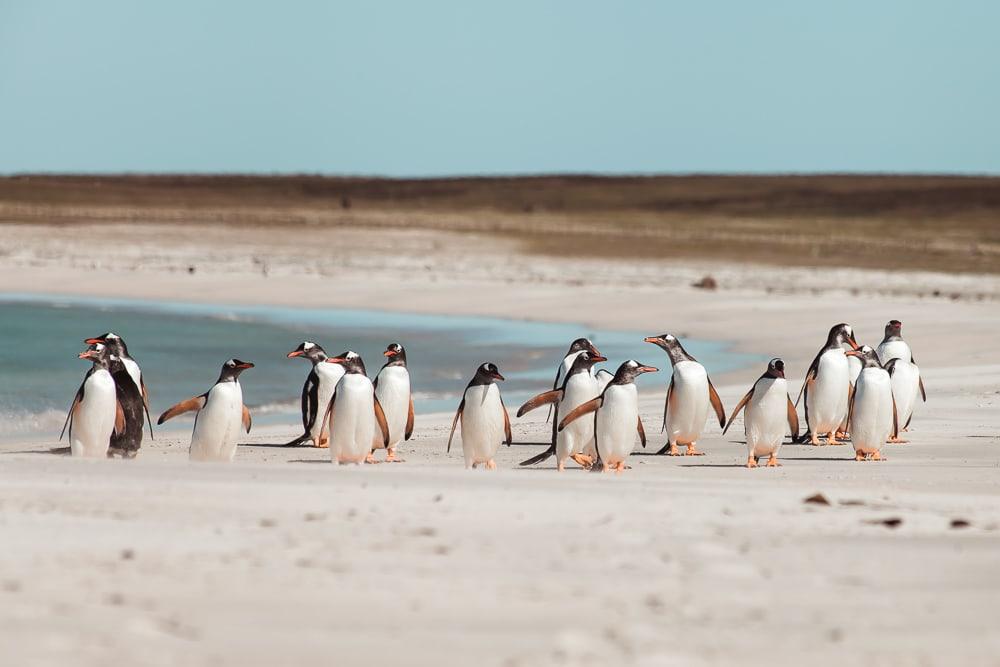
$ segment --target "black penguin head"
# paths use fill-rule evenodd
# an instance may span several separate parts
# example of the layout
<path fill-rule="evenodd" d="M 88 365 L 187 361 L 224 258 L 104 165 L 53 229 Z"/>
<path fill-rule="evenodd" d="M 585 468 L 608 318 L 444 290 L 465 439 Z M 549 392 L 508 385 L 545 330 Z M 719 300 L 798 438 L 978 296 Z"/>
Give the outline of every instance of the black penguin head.
<path fill-rule="evenodd" d="M 859 358 L 862 363 L 862 368 L 868 368 L 870 367 L 883 368 L 875 350 L 869 346 L 865 345 L 845 353 L 849 356 L 854 356 Z"/>
<path fill-rule="evenodd" d="M 107 332 L 98 336 L 87 338 L 84 342 L 91 345 L 98 344 L 102 344 L 109 348 L 110 352 L 119 358 L 128 357 L 127 347 L 123 338 L 113 332 Z"/>
<path fill-rule="evenodd" d="M 359 374 L 366 375 L 366 368 L 362 359 L 356 352 L 349 350 L 334 357 L 327 358 L 325 362 L 339 364 L 345 369 L 345 373 L 352 374 Z"/>
<path fill-rule="evenodd" d="M 764 376 L 774 378 L 784 378 L 785 365 L 782 359 L 778 358 L 773 358 L 768 364 L 768 368 Z"/>
<path fill-rule="evenodd" d="M 677 337 L 669 333 L 665 333 L 658 336 L 652 336 L 644 338 L 644 342 L 655 344 L 664 350 L 668 355 L 672 364 L 687 360 L 695 360 L 692 356 L 686 352 Z"/>
<path fill-rule="evenodd" d="M 638 375 L 651 372 L 658 372 L 658 368 L 642 364 L 631 358 L 620 365 L 612 381 L 613 384 L 625 384 L 632 383 Z"/>
<path fill-rule="evenodd" d="M 303 342 L 296 348 L 287 354 L 288 358 L 302 357 L 311 361 L 315 364 L 326 360 L 327 356 L 323 348 L 319 345 L 309 340 Z"/>
<path fill-rule="evenodd" d="M 244 370 L 255 367 L 253 363 L 243 361 L 233 358 L 224 363 L 220 373 L 219 382 L 228 381 L 235 381 Z"/>
<path fill-rule="evenodd" d="M 504 376 L 500 373 L 496 364 L 491 362 L 487 362 L 480 365 L 476 372 L 471 384 L 474 385 L 489 384 L 498 381 L 505 381 Z"/>
<path fill-rule="evenodd" d="M 859 349 L 859 345 L 856 341 L 852 327 L 848 324 L 844 323 L 840 323 L 832 327 L 828 335 L 827 347 L 841 347 L 844 345 L 848 345 L 855 350 Z"/>
<path fill-rule="evenodd" d="M 569 349 L 566 356 L 581 351 L 587 351 L 596 356 L 601 356 L 598 350 L 588 338 L 579 338 L 574 340 Z"/>
<path fill-rule="evenodd" d="M 112 356 L 109 348 L 102 343 L 93 343 L 84 351 L 77 356 L 81 359 L 92 360 L 94 367 L 107 369 L 109 365 Z"/>
<path fill-rule="evenodd" d="M 389 344 L 383 354 L 387 359 L 385 366 L 395 365 L 406 366 L 406 352 L 402 345 L 396 342 Z"/>
<path fill-rule="evenodd" d="M 884 335 L 884 341 L 901 338 L 901 332 L 902 322 L 898 320 L 894 319 L 888 322 L 885 326 Z"/>
<path fill-rule="evenodd" d="M 600 355 L 596 355 L 588 351 L 584 351 L 577 355 L 566 377 L 568 377 L 576 373 L 590 371 L 596 363 L 607 361 L 606 357 Z"/>

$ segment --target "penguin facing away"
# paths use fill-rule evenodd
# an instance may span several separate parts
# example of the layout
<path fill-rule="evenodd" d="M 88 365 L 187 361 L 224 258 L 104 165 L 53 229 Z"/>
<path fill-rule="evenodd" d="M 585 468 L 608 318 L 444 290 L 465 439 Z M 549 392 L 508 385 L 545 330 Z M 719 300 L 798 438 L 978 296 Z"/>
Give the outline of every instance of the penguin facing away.
<path fill-rule="evenodd" d="M 475 468 L 483 464 L 487 470 L 496 470 L 495 456 L 501 442 L 505 442 L 509 447 L 512 443 L 512 436 L 509 415 L 504 404 L 499 386 L 496 383 L 505 379 L 500 373 L 496 364 L 488 362 L 480 365 L 465 390 L 453 421 L 446 451 L 449 452 L 457 426 L 461 423 L 461 438 L 466 469 Z"/>
<path fill-rule="evenodd" d="M 516 413 L 519 418 L 536 408 L 548 404 L 556 406 L 553 423 L 551 444 L 544 452 L 521 463 L 522 466 L 532 465 L 546 460 L 556 454 L 557 470 L 563 472 L 567 460 L 571 459 L 587 469 L 592 465 L 594 458 L 584 452 L 594 446 L 593 420 L 583 419 L 575 421 L 563 430 L 557 430 L 556 426 L 561 416 L 571 411 L 581 404 L 599 396 L 603 388 L 591 370 L 596 363 L 606 361 L 605 357 L 592 354 L 586 349 L 577 355 L 560 388 L 540 394 L 527 401 Z"/>
<path fill-rule="evenodd" d="M 619 473 L 628 467 L 625 462 L 633 450 L 637 434 L 643 447 L 646 447 L 646 437 L 638 410 L 637 389 L 634 382 L 638 375 L 650 372 L 658 372 L 657 368 L 645 365 L 630 359 L 620 365 L 613 379 L 599 396 L 578 406 L 563 417 L 557 428 L 561 432 L 586 415 L 594 413 L 593 418 L 597 459 L 590 469 L 596 472 L 605 472 L 612 469 Z"/>
<path fill-rule="evenodd" d="M 808 437 L 812 445 L 822 445 L 818 436 L 826 434 L 830 445 L 840 445 L 845 443 L 837 440 L 837 430 L 844 422 L 851 396 L 850 372 L 843 346 L 848 345 L 854 350 L 858 350 L 852 327 L 844 322 L 830 328 L 827 340 L 810 365 L 795 405 L 805 398 L 805 411 L 807 431 L 798 442 L 804 441 Z"/>
<path fill-rule="evenodd" d="M 576 339 L 572 342 L 559 366 L 553 383 L 552 390 L 558 389 L 567 375 L 572 366 L 574 361 L 579 354 L 585 351 L 589 352 L 592 356 L 601 356 L 599 351 L 589 339 L 584 337 Z M 546 421 L 552 418 L 552 408 L 550 405 Z"/>
<path fill-rule="evenodd" d="M 890 438 L 898 437 L 898 420 L 896 406 L 892 392 L 889 374 L 882 366 L 874 350 L 867 345 L 856 350 L 851 350 L 846 354 L 857 356 L 862 360 L 863 367 L 857 381 L 855 391 L 852 397 L 848 421 L 857 460 L 885 460 L 881 455 L 881 448 Z"/>
<path fill-rule="evenodd" d="M 738 414 L 745 408 L 744 423 L 748 456 L 747 468 L 757 467 L 759 459 L 765 455 L 769 457 L 766 465 L 770 467 L 781 466 L 777 458 L 785 434 L 790 430 L 793 440 L 797 437 L 799 428 L 797 413 L 788 393 L 784 371 L 786 366 L 781 358 L 774 358 L 769 363 L 767 368 L 736 406 L 724 429 L 723 434 L 727 432 Z"/>
<path fill-rule="evenodd" d="M 152 420 L 149 416 L 148 395 L 139 364 L 130 356 L 124 338 L 113 332 L 108 332 L 97 336 L 85 339 L 86 344 L 94 346 L 100 344 L 108 348 L 109 358 L 109 369 L 115 382 L 117 399 L 121 403 L 125 418 L 125 430 L 119 434 L 112 434 L 109 454 L 131 459 L 135 457 L 141 447 L 143 432 L 147 420 L 151 439 L 153 438 Z"/>
<path fill-rule="evenodd" d="M 891 390 L 896 406 L 899 425 L 899 431 L 904 431 L 911 421 L 914 408 L 917 402 L 917 396 L 921 395 L 926 400 L 920 380 L 920 371 L 916 364 L 899 357 L 894 357 L 884 364 L 884 369 L 889 373 Z M 887 441 L 891 443 L 903 443 L 908 442 L 900 438 L 898 432 Z"/>
<path fill-rule="evenodd" d="M 372 450 L 385 448 L 387 452 L 385 462 L 403 462 L 396 455 L 396 449 L 399 443 L 411 437 L 414 425 L 414 408 L 405 349 L 398 343 L 391 343 L 383 353 L 387 359 L 374 380 L 375 396 L 381 406 L 384 413 L 389 433 L 388 443 L 383 444 L 377 431 Z"/>
<path fill-rule="evenodd" d="M 80 359 L 91 360 L 92 364 L 78 390 L 69 411 L 60 436 L 60 441 L 68 428 L 71 454 L 78 457 L 97 458 L 107 458 L 112 435 L 123 433 L 125 428 L 125 416 L 120 403 L 117 399 L 115 383 L 109 370 L 110 353 L 107 347 L 98 343 L 78 355 Z"/>
<path fill-rule="evenodd" d="M 372 446 L 377 427 L 384 447 L 389 443 L 389 432 L 384 412 L 376 396 L 372 381 L 368 378 L 363 360 L 357 353 L 349 350 L 324 362 L 328 364 L 340 364 L 345 372 L 337 384 L 325 413 L 329 425 L 331 461 L 335 464 L 360 464 L 373 461 Z"/>
<path fill-rule="evenodd" d="M 899 359 L 903 362 L 909 362 L 917 371 L 917 381 L 919 392 L 924 403 L 926 400 L 926 393 L 921 376 L 910 347 L 903 339 L 901 334 L 902 322 L 894 319 L 888 322 L 885 327 L 884 337 L 875 352 L 883 366 L 888 370 L 890 362 L 894 359 Z M 912 410 L 908 411 L 904 419 L 903 410 L 900 409 L 900 421 L 904 423 L 900 430 L 907 430 L 909 422 L 912 417 Z M 902 371 L 908 380 L 908 372 L 912 368 L 906 368 Z M 897 384 L 903 380 L 897 380 Z"/>
<path fill-rule="evenodd" d="M 244 404 L 239 376 L 245 370 L 253 368 L 255 364 L 231 358 L 223 364 L 217 381 L 207 392 L 176 404 L 159 416 L 158 425 L 176 416 L 191 411 L 197 411 L 189 451 L 189 459 L 196 461 L 228 462 L 233 460 L 237 446 L 237 440 L 241 427 L 249 434 L 252 425 L 250 413 Z"/>
<path fill-rule="evenodd" d="M 657 345 L 667 353 L 672 365 L 672 376 L 666 392 L 662 430 L 667 432 L 667 442 L 656 454 L 679 455 L 678 445 L 686 446 L 685 455 L 703 455 L 695 446 L 705 426 L 710 405 L 714 410 L 721 429 L 725 424 L 725 411 L 721 400 L 710 379 L 704 366 L 685 350 L 678 339 L 669 333 L 645 338 L 645 342 Z"/>
<path fill-rule="evenodd" d="M 328 356 L 321 346 L 311 341 L 304 341 L 298 347 L 287 354 L 288 358 L 304 358 L 311 362 L 312 367 L 303 386 L 301 398 L 301 410 L 304 433 L 284 446 L 298 446 L 310 441 L 314 447 L 325 448 L 329 446 L 329 436 L 325 416 L 325 412 L 337 384 L 344 374 L 344 368 L 338 364 L 325 364 Z"/>

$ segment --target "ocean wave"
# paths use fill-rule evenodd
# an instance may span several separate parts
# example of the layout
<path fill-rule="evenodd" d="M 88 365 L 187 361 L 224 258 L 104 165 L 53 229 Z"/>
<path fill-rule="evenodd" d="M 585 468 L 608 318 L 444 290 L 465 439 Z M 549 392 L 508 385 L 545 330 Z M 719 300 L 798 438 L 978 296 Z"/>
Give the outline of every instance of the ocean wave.
<path fill-rule="evenodd" d="M 22 409 L 10 409 L 0 410 L 0 434 L 7 435 L 50 433 L 58 434 L 66 418 L 66 412 L 51 408 L 37 413 Z"/>

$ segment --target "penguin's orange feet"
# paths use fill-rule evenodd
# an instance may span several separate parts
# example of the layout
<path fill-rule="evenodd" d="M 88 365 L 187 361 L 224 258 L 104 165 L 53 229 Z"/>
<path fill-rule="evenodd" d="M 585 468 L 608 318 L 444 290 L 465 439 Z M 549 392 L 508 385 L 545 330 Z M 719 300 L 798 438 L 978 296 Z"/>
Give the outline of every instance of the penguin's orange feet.
<path fill-rule="evenodd" d="M 387 454 L 385 462 L 395 462 L 399 463 L 406 461 L 396 456 L 396 453 L 394 449 L 387 450 Z"/>
<path fill-rule="evenodd" d="M 329 439 L 328 435 L 321 435 L 319 439 L 313 441 L 314 447 L 319 448 L 329 448 Z"/>
<path fill-rule="evenodd" d="M 766 467 L 780 467 L 782 464 L 778 460 L 774 454 L 771 454 L 768 459 L 767 464 L 766 462 Z"/>
<path fill-rule="evenodd" d="M 866 461 L 866 454 L 860 451 L 856 451 L 855 460 L 858 461 Z"/>
<path fill-rule="evenodd" d="M 602 462 L 602 472 L 606 473 L 610 471 L 611 470 L 611 466 L 610 464 L 606 462 Z"/>
<path fill-rule="evenodd" d="M 705 452 L 698 451 L 696 448 L 696 443 L 691 443 L 686 445 L 687 449 L 684 455 L 687 456 L 703 456 Z"/>
<path fill-rule="evenodd" d="M 583 454 L 578 453 L 571 455 L 572 459 L 581 466 L 587 469 L 591 468 L 593 464 L 593 457 Z"/>
<path fill-rule="evenodd" d="M 837 430 L 834 435 L 835 440 L 836 439 L 842 439 L 840 440 L 846 439 L 849 437 L 847 432 L 845 431 Z"/>
<path fill-rule="evenodd" d="M 498 467 L 497 466 L 494 460 L 492 459 L 491 459 L 486 462 L 485 467 L 489 470 L 494 470 Z"/>
<path fill-rule="evenodd" d="M 845 443 L 841 441 L 837 440 L 837 436 L 835 432 L 831 432 L 828 436 L 828 445 L 844 445 Z"/>
<path fill-rule="evenodd" d="M 904 444 L 908 443 L 908 441 L 897 436 L 888 438 L 887 442 L 894 444 Z"/>
<path fill-rule="evenodd" d="M 820 441 L 817 432 L 812 432 L 810 441 L 813 446 L 820 446 L 824 444 Z"/>
<path fill-rule="evenodd" d="M 562 473 L 565 469 L 565 461 L 557 461 L 557 471 Z"/>
<path fill-rule="evenodd" d="M 748 458 L 746 465 L 747 468 L 754 468 L 758 467 L 757 459 L 751 454 Z"/>
<path fill-rule="evenodd" d="M 364 462 L 368 464 L 377 464 L 378 462 L 375 458 L 374 453 L 370 452 L 365 458 Z"/>
<path fill-rule="evenodd" d="M 870 455 L 870 460 L 877 461 L 881 461 L 888 460 L 879 453 L 881 452 L 876 451 Z"/>

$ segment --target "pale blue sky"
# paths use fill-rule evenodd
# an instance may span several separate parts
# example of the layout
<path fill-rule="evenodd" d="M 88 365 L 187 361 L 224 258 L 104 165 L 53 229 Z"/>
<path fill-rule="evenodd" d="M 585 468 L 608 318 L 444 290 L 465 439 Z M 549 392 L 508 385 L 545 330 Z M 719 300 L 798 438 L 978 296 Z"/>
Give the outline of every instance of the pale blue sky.
<path fill-rule="evenodd" d="M 895 171 L 1000 173 L 1000 1 L 686 1 L 682 2 L 412 1 L 307 2 L 0 0 L 0 171 L 134 171 L 319 172 L 339 174 L 432 175 L 469 173 Z"/>

